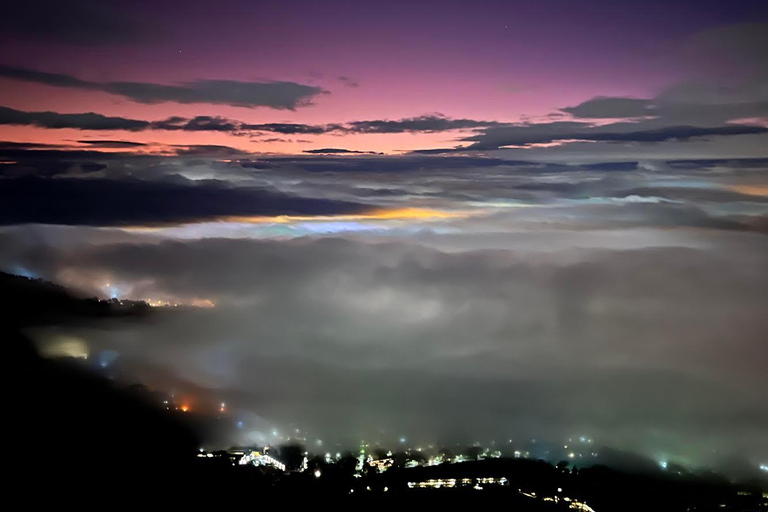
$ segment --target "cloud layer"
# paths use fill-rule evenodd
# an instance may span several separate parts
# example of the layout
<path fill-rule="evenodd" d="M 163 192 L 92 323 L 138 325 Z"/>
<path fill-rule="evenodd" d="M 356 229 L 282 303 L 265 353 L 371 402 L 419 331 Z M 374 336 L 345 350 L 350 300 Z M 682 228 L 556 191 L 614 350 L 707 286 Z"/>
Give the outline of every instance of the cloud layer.
<path fill-rule="evenodd" d="M 311 104 L 313 98 L 324 92 L 321 88 L 287 81 L 253 82 L 205 79 L 187 83 L 170 85 L 154 83 L 134 82 L 96 82 L 84 80 L 65 74 L 58 74 L 8 66 L 0 66 L 0 77 L 10 79 L 58 87 L 103 92 L 123 97 L 141 103 L 152 104 L 170 102 L 185 104 L 204 103 L 245 107 L 265 107 L 290 110 Z"/>
<path fill-rule="evenodd" d="M 231 217 L 251 217 L 288 215 L 303 216 L 344 214 L 360 212 L 366 207 L 359 204 L 333 200 L 296 197 L 264 188 L 238 188 L 213 180 L 194 183 L 181 179 L 166 182 L 92 179 L 58 180 L 26 178 L 0 182 L 0 224 L 43 223 L 104 226 L 115 225 L 148 225 L 195 222 Z"/>
<path fill-rule="evenodd" d="M 666 449 L 695 454 L 707 445 L 727 450 L 768 450 L 762 433 L 768 425 L 763 368 L 766 294 L 765 241 L 720 245 L 718 250 L 671 247 L 641 250 L 555 253 L 481 250 L 447 253 L 408 243 L 371 244 L 338 239 L 300 239 L 293 242 L 213 239 L 185 242 L 103 244 L 42 253 L 36 243 L 17 238 L 0 253 L 3 261 L 16 260 L 24 251 L 41 255 L 30 269 L 99 290 L 104 279 L 136 296 L 211 299 L 218 307 L 127 330 L 80 332 L 95 350 L 115 350 L 141 368 L 164 368 L 149 375 L 169 374 L 214 389 L 231 404 L 286 425 L 290 421 L 329 439 L 353 439 L 360 435 L 458 439 L 470 432 L 476 436 L 567 435 L 587 431 L 601 441 L 642 449 Z"/>

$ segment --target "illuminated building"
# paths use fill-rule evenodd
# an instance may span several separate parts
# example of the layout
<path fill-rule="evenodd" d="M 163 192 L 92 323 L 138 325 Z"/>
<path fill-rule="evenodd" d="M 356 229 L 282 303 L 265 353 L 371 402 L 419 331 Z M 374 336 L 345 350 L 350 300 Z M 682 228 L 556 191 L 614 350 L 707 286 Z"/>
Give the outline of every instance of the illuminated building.
<path fill-rule="evenodd" d="M 264 466 L 273 467 L 284 472 L 286 471 L 286 466 L 281 462 L 268 455 L 255 451 L 243 455 L 239 462 L 240 465 L 252 464 L 255 466 Z"/>
<path fill-rule="evenodd" d="M 373 467 L 376 467 L 379 472 L 383 472 L 393 465 L 393 458 L 384 458 L 386 459 L 370 460 L 369 459 L 368 464 Z"/>

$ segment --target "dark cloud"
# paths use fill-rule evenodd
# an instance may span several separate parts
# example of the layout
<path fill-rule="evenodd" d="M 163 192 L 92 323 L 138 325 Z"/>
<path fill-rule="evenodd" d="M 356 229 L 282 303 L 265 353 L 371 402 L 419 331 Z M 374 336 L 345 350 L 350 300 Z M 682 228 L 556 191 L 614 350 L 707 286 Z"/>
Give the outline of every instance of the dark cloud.
<path fill-rule="evenodd" d="M 664 163 L 670 166 L 682 169 L 689 169 L 710 168 L 718 166 L 726 167 L 732 169 L 753 168 L 768 167 L 768 158 L 730 158 L 726 159 L 688 159 L 670 160 Z"/>
<path fill-rule="evenodd" d="M 58 144 L 36 143 L 28 142 L 0 141 L 0 151 L 30 150 L 45 149 L 59 149 L 65 147 Z"/>
<path fill-rule="evenodd" d="M 139 120 L 121 117 L 109 117 L 94 113 L 80 113 L 70 114 L 47 111 L 43 112 L 36 112 L 22 111 L 5 107 L 0 107 L 0 125 L 21 125 L 52 129 L 60 129 L 64 128 L 95 131 L 116 130 L 136 131 L 155 130 L 198 132 L 219 132 L 236 134 L 243 130 L 249 130 L 248 125 L 221 117 L 215 116 L 197 116 L 190 118 L 175 116 L 158 121 Z"/>
<path fill-rule="evenodd" d="M 118 117 L 110 117 L 95 113 L 88 113 L 66 114 L 48 111 L 44 112 L 26 112 L 0 106 L 0 125 L 23 125 L 54 129 L 61 129 L 66 128 L 84 130 L 116 130 L 139 131 L 145 130 L 151 127 L 151 122 Z"/>
<path fill-rule="evenodd" d="M 487 128 L 481 133 L 461 139 L 473 143 L 467 147 L 454 149 L 453 151 L 492 150 L 508 146 L 522 146 L 560 141 L 625 142 L 660 142 L 672 140 L 684 141 L 694 138 L 768 133 L 768 127 L 753 125 L 733 125 L 706 127 L 688 126 L 673 126 L 645 129 L 640 125 L 633 126 L 633 123 L 616 123 L 612 125 L 593 126 L 588 124 L 564 121 L 560 122 L 506 126 Z"/>
<path fill-rule="evenodd" d="M 654 110 L 652 101 L 647 99 L 643 99 L 616 97 L 597 97 L 573 107 L 569 107 L 561 109 L 564 112 L 578 118 L 628 118 L 649 116 L 654 115 Z"/>
<path fill-rule="evenodd" d="M 652 98 L 613 97 L 599 96 L 577 105 L 560 109 L 559 114 L 568 114 L 571 118 L 557 117 L 551 122 L 496 123 L 472 127 L 477 132 L 459 140 L 471 143 L 447 148 L 427 149 L 418 152 L 425 154 L 442 154 L 472 151 L 491 151 L 503 148 L 512 149 L 528 148 L 533 145 L 563 142 L 562 146 L 536 150 L 543 155 L 568 157 L 570 152 L 594 160 L 606 153 L 621 154 L 609 147 L 609 143 L 630 143 L 638 151 L 642 151 L 644 143 L 666 143 L 665 152 L 675 151 L 678 157 L 686 156 L 686 147 L 693 147 L 692 143 L 704 140 L 710 143 L 705 147 L 717 154 L 743 154 L 748 147 L 752 155 L 763 142 L 760 138 L 749 140 L 744 136 L 768 134 L 765 121 L 768 117 L 768 94 L 765 88 L 765 75 L 759 73 L 736 84 L 726 82 L 701 83 L 689 81 L 670 86 Z M 597 123 L 599 119 L 613 120 L 607 123 Z M 621 152 L 628 154 L 625 146 Z"/>
<path fill-rule="evenodd" d="M 309 156 L 305 157 L 288 156 L 284 157 L 272 157 L 255 161 L 243 159 L 236 164 L 244 167 L 267 168 L 280 169 L 292 167 L 311 172 L 325 172 L 336 171 L 340 173 L 358 172 L 363 173 L 425 172 L 429 171 L 468 169 L 475 167 L 490 167 L 524 165 L 539 165 L 529 162 L 508 160 L 493 158 L 462 156 L 432 158 L 427 156 L 413 155 L 402 156 L 392 155 L 377 157 L 351 158 L 335 158 L 331 155 L 325 157 L 313 158 Z"/>
<path fill-rule="evenodd" d="M 120 149 L 125 148 L 134 148 L 147 146 L 147 144 L 133 141 L 117 140 L 78 140 L 77 143 L 99 148 L 116 148 Z"/>
<path fill-rule="evenodd" d="M 202 145 L 178 145 L 174 151 L 177 156 L 196 156 L 216 158 L 224 156 L 233 158 L 231 166 L 246 169 L 267 169 L 279 176 L 292 169 L 310 173 L 361 173 L 370 175 L 408 172 L 429 173 L 467 169 L 507 166 L 533 166 L 544 172 L 554 172 L 569 171 L 572 167 L 560 165 L 545 166 L 530 162 L 478 157 L 466 157 L 388 156 L 373 154 L 342 153 L 338 155 L 327 153 L 331 148 L 312 150 L 317 155 L 293 156 L 274 156 L 257 160 L 240 150 L 226 146 Z M 5 143 L 0 146 L 0 159 L 15 161 L 15 165 L 5 165 L 0 171 L 18 167 L 32 173 L 51 174 L 46 170 L 55 165 L 60 173 L 82 162 L 107 163 L 136 172 L 165 165 L 174 170 L 180 159 L 172 156 L 148 155 L 126 151 L 114 152 L 96 151 L 97 146 L 93 144 L 92 149 L 76 149 L 58 146 Z M 156 176 L 158 171 L 148 171 L 148 176 Z M 126 145 L 125 150 L 134 149 Z"/>
<path fill-rule="evenodd" d="M 340 82 L 344 85 L 348 87 L 355 88 L 359 87 L 359 82 L 356 80 L 352 78 L 345 76 L 342 75 L 337 77 Z"/>
<path fill-rule="evenodd" d="M 311 143 L 311 141 L 303 139 L 290 139 L 279 137 L 272 137 L 268 138 L 260 139 L 256 138 L 252 139 L 251 142 L 258 143 L 273 143 L 277 142 L 282 143 Z"/>
<path fill-rule="evenodd" d="M 304 150 L 303 153 L 314 154 L 368 154 L 372 155 L 383 154 L 371 151 L 363 151 L 353 150 L 338 148 L 320 148 L 318 149 Z"/>
<path fill-rule="evenodd" d="M 152 122 L 149 127 L 153 129 L 177 131 L 192 131 L 235 132 L 241 129 L 241 124 L 235 121 L 232 121 L 222 117 L 202 116 L 198 116 L 191 118 L 175 117 L 171 117 L 161 121 Z"/>
<path fill-rule="evenodd" d="M 394 120 L 368 120 L 354 121 L 344 124 L 313 125 L 289 123 L 243 124 L 241 128 L 249 130 L 273 132 L 285 134 L 323 134 L 328 133 L 351 134 L 384 134 L 407 133 L 427 133 L 488 127 L 503 124 L 492 121 L 450 118 L 439 114 L 435 114 Z"/>
<path fill-rule="evenodd" d="M 256 132 L 269 132 L 287 135 L 295 134 L 310 135 L 316 135 L 345 130 L 341 125 L 313 125 L 290 123 L 267 123 L 265 124 L 243 124 L 241 129 L 250 130 Z"/>
<path fill-rule="evenodd" d="M 0 167 L 0 176 L 30 175 L 37 176 L 50 176 L 67 173 L 74 168 L 82 168 L 82 165 L 103 165 L 109 162 L 118 163 L 125 165 L 137 158 L 134 153 L 122 151 L 107 152 L 90 149 L 71 149 L 60 145 L 16 144 L 2 144 L 0 148 L 0 161 L 8 162 Z"/>
<path fill-rule="evenodd" d="M 328 133 L 351 134 L 384 134 L 407 133 L 427 133 L 488 127 L 503 124 L 498 122 L 467 119 L 454 119 L 438 114 L 434 114 L 395 120 L 368 120 L 354 121 L 344 124 L 311 125 L 290 123 L 243 124 L 241 128 L 256 131 L 265 131 L 286 134 L 323 134 Z"/>
<path fill-rule="evenodd" d="M 232 147 L 220 145 L 186 145 L 182 146 L 177 146 L 176 153 L 180 156 L 196 156 L 219 157 L 223 157 L 240 156 L 245 155 L 243 151 Z"/>
<path fill-rule="evenodd" d="M 757 84 L 734 87 L 682 83 L 668 88 L 655 98 L 643 99 L 620 97 L 597 97 L 575 106 L 561 109 L 577 119 L 610 118 L 653 118 L 657 124 L 674 125 L 716 126 L 742 118 L 758 118 L 768 115 L 768 94 Z"/>
<path fill-rule="evenodd" d="M 395 133 L 418 132 L 428 133 L 464 129 L 472 129 L 500 125 L 496 122 L 467 119 L 453 119 L 437 114 L 394 120 L 379 120 L 357 121 L 349 123 L 349 131 L 355 133 Z"/>
<path fill-rule="evenodd" d="M 259 124 L 247 123 L 218 116 L 196 116 L 191 118 L 176 116 L 157 121 L 141 120 L 118 117 L 108 117 L 94 113 L 65 114 L 54 112 L 34 112 L 22 111 L 0 106 L 0 124 L 37 126 L 43 128 L 70 128 L 86 130 L 123 130 L 136 131 L 151 130 L 224 132 L 237 135 L 258 132 L 276 133 L 286 135 L 318 135 L 331 133 L 340 134 L 383 134 L 417 132 L 426 133 L 495 126 L 500 123 L 467 119 L 453 119 L 442 116 L 425 116 L 395 120 L 376 120 L 356 121 L 345 124 L 334 123 L 321 125 L 294 123 L 263 123 Z"/>
<path fill-rule="evenodd" d="M 286 81 L 250 82 L 226 80 L 199 80 L 192 82 L 171 85 L 139 82 L 94 82 L 79 79 L 70 75 L 50 73 L 8 66 L 0 66 L 0 77 L 60 87 L 99 91 L 124 97 L 137 102 L 151 104 L 167 102 L 173 102 L 185 104 L 200 103 L 217 104 L 244 107 L 266 107 L 291 110 L 311 104 L 313 98 L 326 92 L 320 88 Z"/>
<path fill-rule="evenodd" d="M 359 212 L 365 209 L 362 205 L 341 201 L 296 197 L 272 190 L 229 186 L 222 182 L 213 180 L 192 183 L 186 180 L 175 180 L 171 182 L 153 182 L 136 180 L 19 178 L 0 180 L 0 225 L 31 223 L 93 225 L 149 225 L 214 220 L 225 216 L 324 215 Z"/>

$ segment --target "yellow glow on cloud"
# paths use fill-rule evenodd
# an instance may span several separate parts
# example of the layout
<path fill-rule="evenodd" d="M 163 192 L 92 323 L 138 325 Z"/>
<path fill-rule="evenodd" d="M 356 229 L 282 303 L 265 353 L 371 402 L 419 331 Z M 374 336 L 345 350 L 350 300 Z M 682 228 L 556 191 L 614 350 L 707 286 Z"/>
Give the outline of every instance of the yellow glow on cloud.
<path fill-rule="evenodd" d="M 289 223 L 299 221 L 354 221 L 377 220 L 435 220 L 468 217 L 468 212 L 452 212 L 423 208 L 407 207 L 394 209 L 376 209 L 365 213 L 324 216 L 298 216 L 284 215 L 271 217 L 261 216 L 232 216 L 223 218 L 222 221 L 249 223 Z"/>

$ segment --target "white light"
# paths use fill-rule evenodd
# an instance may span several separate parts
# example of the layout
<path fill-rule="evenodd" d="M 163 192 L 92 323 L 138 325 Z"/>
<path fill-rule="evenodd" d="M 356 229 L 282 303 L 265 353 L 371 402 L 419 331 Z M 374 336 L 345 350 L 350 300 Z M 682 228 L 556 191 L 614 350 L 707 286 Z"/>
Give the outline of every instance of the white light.
<path fill-rule="evenodd" d="M 321 470 L 317 469 L 314 473 L 315 478 L 320 478 L 321 474 Z"/>
<path fill-rule="evenodd" d="M 668 464 L 667 461 L 662 461 L 661 460 L 660 465 L 662 469 L 667 469 Z"/>

